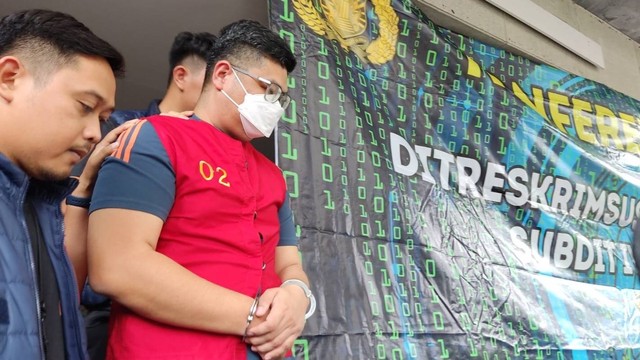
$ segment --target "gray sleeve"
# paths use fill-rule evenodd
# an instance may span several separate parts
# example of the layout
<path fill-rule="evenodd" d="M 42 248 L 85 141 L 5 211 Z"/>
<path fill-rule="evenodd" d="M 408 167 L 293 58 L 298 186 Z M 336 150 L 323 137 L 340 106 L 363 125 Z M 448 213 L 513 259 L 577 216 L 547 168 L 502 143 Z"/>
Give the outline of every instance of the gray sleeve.
<path fill-rule="evenodd" d="M 142 122 L 131 128 L 121 136 L 119 148 L 114 155 L 107 158 L 101 167 L 92 197 L 90 212 L 100 209 L 109 208 L 117 208 L 141 211 L 155 215 L 165 221 L 174 202 L 175 190 L 175 174 L 166 151 L 152 125 L 147 122 Z"/>

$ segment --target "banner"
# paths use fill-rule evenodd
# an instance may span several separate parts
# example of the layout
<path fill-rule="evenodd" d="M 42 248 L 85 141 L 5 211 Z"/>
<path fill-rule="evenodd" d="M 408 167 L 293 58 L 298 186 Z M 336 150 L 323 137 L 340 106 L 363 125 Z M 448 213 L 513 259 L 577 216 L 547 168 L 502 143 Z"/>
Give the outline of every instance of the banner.
<path fill-rule="evenodd" d="M 527 59 L 435 25 L 409 1 L 271 0 L 270 24 L 290 45 L 300 63 L 287 82 L 293 101 L 280 124 L 277 136 L 277 158 L 286 178 L 300 238 L 300 252 L 320 307 L 293 348 L 298 359 L 631 359 L 640 357 L 640 284 L 634 256 L 634 228 L 640 215 L 640 102 L 593 81 Z"/>

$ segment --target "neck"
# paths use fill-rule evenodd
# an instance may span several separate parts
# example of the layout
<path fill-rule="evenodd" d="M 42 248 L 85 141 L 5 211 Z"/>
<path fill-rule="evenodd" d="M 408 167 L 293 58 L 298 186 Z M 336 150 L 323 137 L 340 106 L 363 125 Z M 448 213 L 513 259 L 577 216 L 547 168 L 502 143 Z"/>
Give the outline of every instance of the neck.
<path fill-rule="evenodd" d="M 159 108 L 162 113 L 166 113 L 170 111 L 180 112 L 194 110 L 192 109 L 187 109 L 185 103 L 181 100 L 181 96 L 180 92 L 172 87 L 169 87 L 165 95 L 159 104 Z"/>
<path fill-rule="evenodd" d="M 217 93 L 210 96 L 201 96 L 194 110 L 194 112 L 199 118 L 215 127 L 229 136 L 240 141 L 247 141 L 247 139 L 242 139 L 236 135 L 237 129 L 233 131 L 234 119 L 229 115 L 234 113 L 233 109 L 226 105 L 229 104 L 234 107 L 227 99 L 223 99 L 221 94 Z"/>
<path fill-rule="evenodd" d="M 227 134 L 229 134 L 224 125 L 224 121 L 221 118 L 221 113 L 214 104 L 211 104 L 207 101 L 201 98 L 196 105 L 194 110 L 194 114 L 203 121 L 208 123 L 215 127 L 219 130 Z"/>

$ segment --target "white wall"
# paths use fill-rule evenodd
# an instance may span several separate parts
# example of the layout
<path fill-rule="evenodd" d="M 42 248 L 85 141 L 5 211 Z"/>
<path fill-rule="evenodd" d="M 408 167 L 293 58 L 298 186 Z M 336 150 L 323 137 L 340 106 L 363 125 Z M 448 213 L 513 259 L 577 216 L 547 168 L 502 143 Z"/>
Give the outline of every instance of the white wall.
<path fill-rule="evenodd" d="M 483 0 L 416 0 L 416 4 L 421 7 L 427 16 L 437 24 L 462 34 L 473 37 L 495 46 L 501 47 L 534 60 L 548 64 L 567 71 L 602 83 L 630 96 L 640 100 L 640 45 L 570 0 L 531 0 L 592 39 L 602 47 L 605 61 L 605 68 L 599 68 L 589 63 Z"/>

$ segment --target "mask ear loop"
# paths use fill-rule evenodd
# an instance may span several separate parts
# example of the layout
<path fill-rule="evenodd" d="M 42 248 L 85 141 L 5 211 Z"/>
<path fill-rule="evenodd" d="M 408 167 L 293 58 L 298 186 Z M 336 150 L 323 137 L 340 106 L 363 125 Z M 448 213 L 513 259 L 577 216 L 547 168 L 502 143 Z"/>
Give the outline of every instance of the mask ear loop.
<path fill-rule="evenodd" d="M 221 90 L 221 93 L 225 96 L 237 107 L 239 107 L 239 104 L 234 101 L 224 90 Z"/>
<path fill-rule="evenodd" d="M 236 79 L 242 88 L 245 93 L 246 94 L 248 95 L 249 94 L 245 87 L 244 86 L 242 82 L 239 78 L 237 74 L 237 73 L 233 67 L 232 68 L 233 72 Z"/>
<path fill-rule="evenodd" d="M 234 75 L 236 79 L 245 93 L 245 95 L 248 95 L 248 93 L 246 90 L 246 89 L 239 78 L 234 68 L 232 67 L 231 66 Z M 241 106 L 233 100 L 224 90 L 221 90 L 222 93 L 237 107 Z"/>

